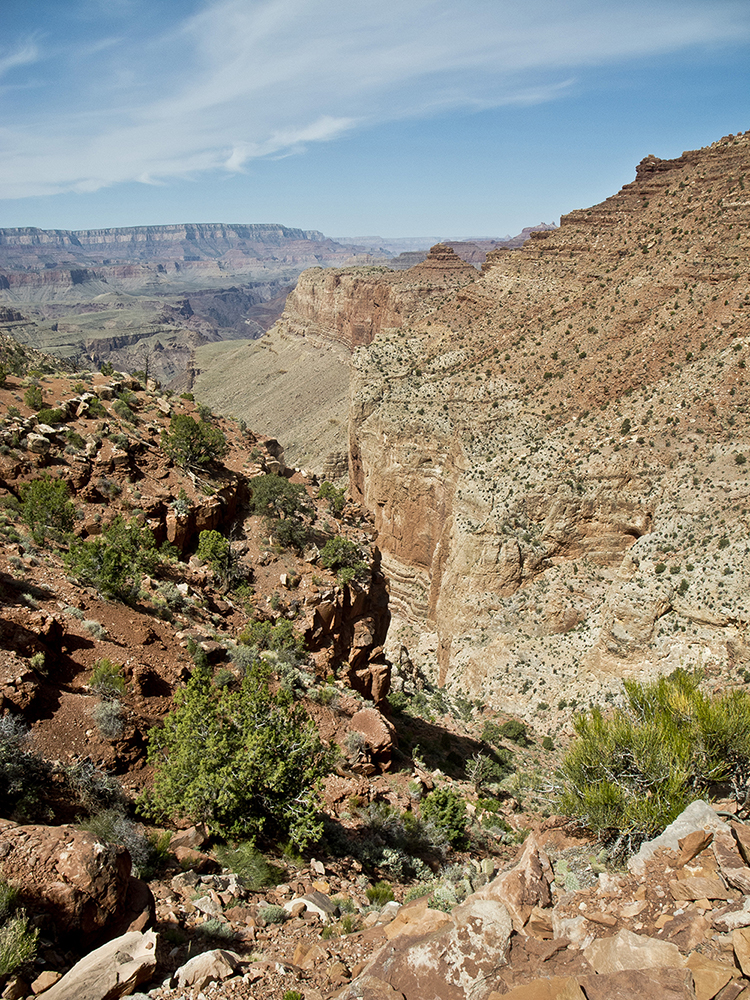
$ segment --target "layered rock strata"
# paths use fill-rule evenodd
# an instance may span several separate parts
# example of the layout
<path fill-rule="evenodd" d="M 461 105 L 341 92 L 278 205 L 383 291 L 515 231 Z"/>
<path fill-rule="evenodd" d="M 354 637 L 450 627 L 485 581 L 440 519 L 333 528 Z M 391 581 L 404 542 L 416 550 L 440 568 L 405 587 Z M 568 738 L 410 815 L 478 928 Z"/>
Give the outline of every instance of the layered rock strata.
<path fill-rule="evenodd" d="M 394 659 L 406 657 L 448 688 L 513 711 L 553 716 L 558 708 L 614 694 L 623 675 L 649 675 L 695 665 L 737 676 L 747 662 L 746 632 L 750 609 L 747 538 L 750 507 L 747 359 L 750 348 L 750 200 L 744 186 L 750 171 L 750 133 L 665 162 L 650 155 L 638 166 L 636 180 L 599 205 L 564 216 L 559 230 L 535 233 L 520 251 L 491 252 L 481 277 L 415 306 L 399 328 L 395 310 L 355 358 L 350 431 L 351 478 L 354 494 L 374 514 L 394 613 L 388 648 Z M 367 280 L 368 301 L 386 301 L 394 281 L 347 275 L 350 306 L 311 274 L 303 286 L 312 324 L 337 340 L 359 312 L 358 281 Z"/>

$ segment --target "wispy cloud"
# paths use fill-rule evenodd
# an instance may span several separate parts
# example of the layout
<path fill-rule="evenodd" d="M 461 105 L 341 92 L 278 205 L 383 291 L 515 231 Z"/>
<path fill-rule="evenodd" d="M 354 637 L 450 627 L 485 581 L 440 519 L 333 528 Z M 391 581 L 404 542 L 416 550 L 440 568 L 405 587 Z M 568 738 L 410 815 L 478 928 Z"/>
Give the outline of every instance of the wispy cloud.
<path fill-rule="evenodd" d="M 47 194 L 69 190 L 88 191 L 125 181 L 157 182 L 215 172 L 238 172 L 260 157 L 287 155 L 380 121 L 436 114 L 449 109 L 472 109 L 556 100 L 566 93 L 587 68 L 669 53 L 694 46 L 732 43 L 750 37 L 750 10 L 745 0 L 608 0 L 526 0 L 390 0 L 367 5 L 341 0 L 206 0 L 180 22 L 139 31 L 138 18 L 118 22 L 116 35 L 103 26 L 62 49 L 48 37 L 0 53 L 0 76 L 17 85 L 1 92 L 0 191 L 5 198 Z"/>
<path fill-rule="evenodd" d="M 0 79 L 17 67 L 26 65 L 35 62 L 39 56 L 39 51 L 37 45 L 32 42 L 28 41 L 10 51 L 4 53 L 0 48 Z"/>

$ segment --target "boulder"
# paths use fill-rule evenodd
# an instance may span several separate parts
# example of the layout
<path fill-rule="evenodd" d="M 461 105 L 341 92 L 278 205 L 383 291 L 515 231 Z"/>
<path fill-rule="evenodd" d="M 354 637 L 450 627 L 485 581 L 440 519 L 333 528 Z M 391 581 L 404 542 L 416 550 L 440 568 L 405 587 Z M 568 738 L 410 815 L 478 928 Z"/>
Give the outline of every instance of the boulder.
<path fill-rule="evenodd" d="M 394 937 L 373 956 L 364 969 L 365 974 L 390 985 L 398 994 L 428 1000 L 479 1000 L 492 991 L 498 971 L 507 963 L 512 924 L 508 910 L 496 900 L 477 898 L 475 893 L 453 911 L 441 928 L 420 934 L 419 921 Z M 403 910 L 387 929 L 393 927 L 402 916 Z M 426 911 L 425 919 L 435 911 Z M 352 985 L 359 985 L 360 976 Z"/>
<path fill-rule="evenodd" d="M 178 988 L 183 989 L 190 986 L 194 986 L 201 990 L 205 989 L 211 982 L 220 982 L 234 975 L 241 962 L 240 958 L 236 953 L 221 949 L 215 949 L 200 954 L 191 959 L 177 970 L 174 976 Z"/>
<path fill-rule="evenodd" d="M 392 753 L 397 744 L 396 732 L 394 726 L 375 708 L 366 708 L 355 713 L 350 722 L 350 730 L 361 733 L 365 740 L 371 759 L 385 771 L 391 766 Z"/>
<path fill-rule="evenodd" d="M 554 874 L 549 859 L 534 837 L 530 835 L 524 843 L 520 857 L 514 868 L 500 875 L 474 895 L 478 898 L 489 899 L 499 901 L 506 907 L 512 918 L 514 930 L 520 932 L 528 921 L 535 907 L 549 907 L 552 901 L 551 890 Z"/>
<path fill-rule="evenodd" d="M 100 843 L 93 834 L 67 825 L 56 827 L 38 825 L 20 826 L 4 821 L 0 825 L 0 875 L 19 885 L 26 905 L 32 911 L 44 911 L 50 915 L 56 927 L 78 940 L 83 936 L 91 944 L 111 936 L 113 927 L 126 909 L 130 878 L 131 858 L 123 846 Z"/>
<path fill-rule="evenodd" d="M 703 800 L 694 800 L 658 837 L 644 843 L 637 854 L 628 860 L 628 867 L 632 873 L 639 875 L 644 874 L 646 862 L 660 849 L 669 849 L 679 853 L 681 840 L 698 831 L 702 830 L 726 833 L 730 833 L 730 827 L 718 816 L 709 803 Z"/>
<path fill-rule="evenodd" d="M 584 955 L 597 974 L 611 973 L 626 970 L 638 970 L 662 968 L 683 968 L 686 961 L 675 945 L 658 939 L 636 934 L 623 928 L 616 936 L 596 939 L 584 949 Z"/>
<path fill-rule="evenodd" d="M 143 932 L 130 932 L 112 940 L 86 955 L 61 979 L 42 994 L 47 1000 L 111 1000 L 132 994 L 138 985 L 149 980 L 155 971 L 157 935 L 153 931 Z"/>

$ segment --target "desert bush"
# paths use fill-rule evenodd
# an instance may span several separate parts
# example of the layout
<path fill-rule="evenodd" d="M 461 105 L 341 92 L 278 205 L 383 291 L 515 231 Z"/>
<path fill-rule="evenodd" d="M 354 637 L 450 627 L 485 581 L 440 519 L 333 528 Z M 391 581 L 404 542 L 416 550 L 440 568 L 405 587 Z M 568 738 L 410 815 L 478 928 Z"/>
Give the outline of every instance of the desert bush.
<path fill-rule="evenodd" d="M 90 832 L 104 843 L 118 844 L 124 846 L 128 851 L 132 861 L 134 877 L 142 877 L 143 873 L 149 870 L 157 853 L 153 843 L 149 839 L 141 825 L 134 822 L 121 809 L 111 808 L 96 813 L 81 824 L 82 828 Z"/>
<path fill-rule="evenodd" d="M 125 601 L 134 599 L 139 592 L 140 580 L 143 573 L 153 573 L 160 560 L 153 534 L 148 528 L 142 527 L 134 520 L 129 523 L 119 514 L 100 536 L 90 541 L 76 539 L 71 544 L 64 560 L 74 576 L 83 582 L 97 586 L 106 596 Z"/>
<path fill-rule="evenodd" d="M 22 516 L 37 544 L 42 544 L 50 531 L 59 536 L 72 530 L 75 514 L 75 510 L 70 500 L 67 484 L 62 480 L 53 479 L 49 476 L 44 476 L 21 485 L 20 490 Z"/>
<path fill-rule="evenodd" d="M 433 822 L 443 832 L 451 846 L 458 847 L 465 841 L 467 821 L 466 806 L 464 799 L 450 788 L 444 787 L 430 792 L 423 800 L 420 807 L 422 816 L 425 820 Z"/>
<path fill-rule="evenodd" d="M 52 785 L 52 767 L 31 748 L 27 727 L 23 722 L 10 714 L 0 716 L 0 815 L 6 818 L 45 818 L 46 809 L 43 802 L 45 790 Z"/>
<path fill-rule="evenodd" d="M 366 897 L 371 905 L 382 906 L 395 898 L 392 887 L 386 881 L 380 881 L 366 888 Z"/>
<path fill-rule="evenodd" d="M 282 881 L 284 873 L 282 869 L 268 862 L 261 852 L 249 841 L 242 841 L 231 847 L 224 845 L 217 846 L 214 853 L 221 866 L 229 869 L 237 875 L 245 889 L 251 892 L 258 892 L 264 888 L 276 885 Z"/>
<path fill-rule="evenodd" d="M 226 455 L 228 448 L 225 436 L 219 428 L 203 420 L 199 422 L 189 415 L 183 414 L 176 414 L 171 417 L 169 431 L 164 432 L 161 443 L 163 451 L 177 465 L 186 469 L 203 469 L 218 461 Z"/>
<path fill-rule="evenodd" d="M 65 776 L 68 786 L 86 811 L 91 814 L 110 809 L 117 809 L 123 813 L 125 806 L 125 798 L 122 788 L 116 778 L 99 769 L 88 757 L 64 769 Z"/>
<path fill-rule="evenodd" d="M 261 834 L 286 834 L 299 849 L 321 836 L 322 823 L 319 817 L 319 783 L 331 769 L 336 754 L 324 745 L 315 728 L 298 704 L 290 704 L 284 694 L 271 695 L 267 681 L 267 670 L 261 662 L 247 671 L 238 690 L 216 689 L 211 683 L 210 671 L 197 667 L 186 687 L 175 695 L 176 707 L 149 736 L 148 758 L 155 768 L 153 791 L 142 800 L 142 806 L 149 815 L 175 814 L 206 823 L 213 834 L 251 839 Z"/>
<path fill-rule="evenodd" d="M 276 924 L 285 922 L 289 916 L 288 911 L 282 906 L 272 904 L 268 904 L 259 908 L 258 915 L 264 924 Z"/>
<path fill-rule="evenodd" d="M 711 698 L 701 690 L 697 674 L 681 670 L 651 683 L 624 682 L 625 704 L 606 718 L 599 707 L 574 719 L 576 737 L 561 765 L 562 789 L 560 807 L 592 829 L 605 841 L 621 840 L 633 846 L 664 829 L 695 797 L 709 793 L 718 782 L 730 785 L 739 804 L 746 805 L 750 791 L 750 695 L 735 689 Z"/>
<path fill-rule="evenodd" d="M 327 541 L 320 554 L 320 563 L 325 567 L 337 573 L 338 579 L 341 584 L 348 583 L 355 579 L 365 581 L 369 575 L 369 565 L 364 561 L 362 552 L 358 545 L 345 537 L 339 535 Z"/>
<path fill-rule="evenodd" d="M 502 760 L 498 759 L 499 755 L 494 759 L 486 754 L 477 753 L 467 761 L 466 768 L 467 777 L 473 784 L 477 792 L 488 785 L 499 782 L 514 769 L 509 764 L 510 753 Z"/>
<path fill-rule="evenodd" d="M 122 695 L 125 690 L 125 681 L 122 675 L 122 666 L 115 664 L 106 657 L 96 661 L 89 680 L 89 686 L 96 694 L 105 699 L 114 699 Z"/>
<path fill-rule="evenodd" d="M 102 735 L 111 740 L 120 739 L 124 730 L 124 725 L 122 717 L 122 704 L 116 700 L 108 700 L 100 703 L 93 708 L 92 716 Z"/>
<path fill-rule="evenodd" d="M 26 406 L 35 411 L 40 410 L 43 406 L 43 397 L 40 387 L 35 385 L 31 385 L 26 390 L 24 394 L 24 402 Z"/>
<path fill-rule="evenodd" d="M 39 423 L 52 426 L 64 422 L 64 416 L 63 411 L 59 408 L 43 408 L 37 411 L 37 418 Z"/>
<path fill-rule="evenodd" d="M 20 910 L 8 916 L 0 924 L 0 977 L 9 976 L 25 963 L 31 960 L 35 956 L 39 931 L 31 928 L 24 911 Z"/>

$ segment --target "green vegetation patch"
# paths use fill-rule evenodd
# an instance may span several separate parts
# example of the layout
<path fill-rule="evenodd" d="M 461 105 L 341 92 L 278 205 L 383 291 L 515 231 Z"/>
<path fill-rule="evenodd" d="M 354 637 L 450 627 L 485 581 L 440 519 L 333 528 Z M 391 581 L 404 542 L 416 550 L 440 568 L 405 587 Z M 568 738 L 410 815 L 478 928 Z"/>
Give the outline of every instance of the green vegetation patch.
<path fill-rule="evenodd" d="M 632 847 L 663 830 L 694 799 L 709 794 L 717 783 L 729 784 L 739 802 L 744 800 L 750 780 L 750 694 L 735 689 L 711 698 L 700 689 L 700 677 L 679 669 L 669 676 L 651 683 L 623 682 L 626 704 L 605 718 L 599 707 L 575 718 L 576 737 L 561 765 L 563 787 L 561 809 L 579 819 L 605 841 L 626 841 Z"/>

